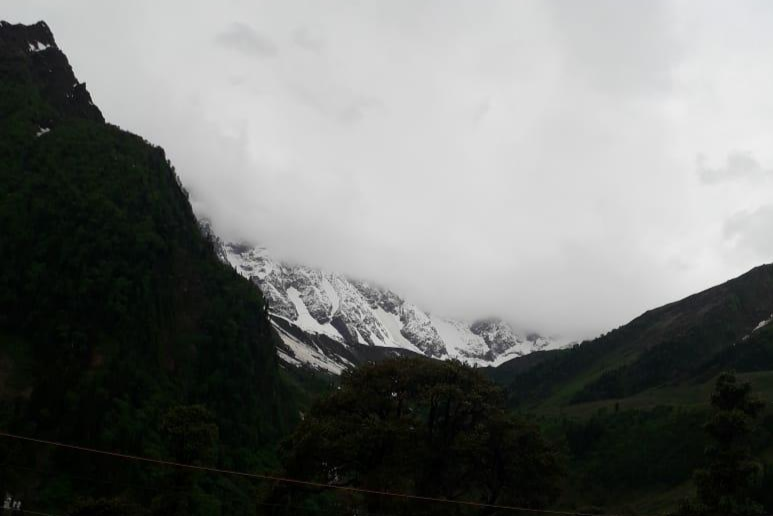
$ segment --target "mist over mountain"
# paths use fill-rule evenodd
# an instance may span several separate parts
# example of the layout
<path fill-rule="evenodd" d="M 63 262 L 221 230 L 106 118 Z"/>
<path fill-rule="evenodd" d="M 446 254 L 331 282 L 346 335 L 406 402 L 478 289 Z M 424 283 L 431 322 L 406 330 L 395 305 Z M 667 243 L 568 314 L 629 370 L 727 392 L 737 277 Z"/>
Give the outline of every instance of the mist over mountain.
<path fill-rule="evenodd" d="M 26 23 L 0 21 L 0 481 L 4 512 L 72 516 L 288 516 L 304 513 L 353 515 L 482 516 L 501 512 L 699 516 L 759 516 L 773 512 L 773 270 L 769 84 L 773 79 L 771 7 L 753 1 L 730 5 L 653 2 L 644 6 L 596 0 L 587 3 L 361 2 L 233 2 L 225 4 L 8 0 L 4 10 Z"/>
<path fill-rule="evenodd" d="M 345 275 L 277 261 L 266 248 L 237 243 L 225 243 L 215 234 L 207 221 L 202 221 L 202 230 L 213 242 L 222 261 L 231 264 L 239 273 L 253 282 L 266 297 L 274 323 L 287 348 L 279 351 L 279 357 L 290 364 L 308 366 L 336 374 L 359 363 L 363 359 L 351 356 L 351 347 L 362 352 L 362 347 L 386 348 L 386 353 L 417 354 L 444 360 L 457 360 L 473 365 L 487 366 L 500 364 L 516 356 L 522 356 L 537 350 L 552 349 L 568 345 L 569 339 L 553 336 L 546 337 L 532 331 L 516 330 L 501 318 L 491 317 L 474 321 L 464 321 L 430 313 L 404 299 L 397 294 L 373 282 L 349 278 Z M 368 357 L 378 356 L 379 350 L 368 351 Z M 341 345 L 348 349 L 342 352 Z"/>
<path fill-rule="evenodd" d="M 764 50 L 773 46 L 767 4 L 755 0 L 730 8 L 717 1 L 700 4 L 660 1 L 621 6 L 606 0 L 592 0 L 579 7 L 559 1 L 494 3 L 426 1 L 421 9 L 409 1 L 318 4 L 291 1 L 239 2 L 191 5 L 181 0 L 99 4 L 88 1 L 5 0 L 3 16 L 29 24 L 45 18 L 87 81 L 105 117 L 165 148 L 191 195 L 196 213 L 206 215 L 227 241 L 250 241 L 266 246 L 280 260 L 377 280 L 431 312 L 469 320 L 498 315 L 515 325 L 591 339 L 649 309 L 712 286 L 773 259 L 773 248 L 764 235 L 771 230 L 771 99 L 768 93 L 773 67 Z"/>

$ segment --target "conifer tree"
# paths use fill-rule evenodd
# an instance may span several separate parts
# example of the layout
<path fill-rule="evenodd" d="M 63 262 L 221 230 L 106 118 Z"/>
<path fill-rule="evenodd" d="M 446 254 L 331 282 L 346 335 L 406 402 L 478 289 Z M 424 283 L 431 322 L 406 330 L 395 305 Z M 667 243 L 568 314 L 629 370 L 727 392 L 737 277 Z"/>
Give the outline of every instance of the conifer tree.
<path fill-rule="evenodd" d="M 697 500 L 686 502 L 678 514 L 701 516 L 750 516 L 763 514 L 763 506 L 753 499 L 754 488 L 760 480 L 762 471 L 761 464 L 753 459 L 750 447 L 750 437 L 757 417 L 764 407 L 764 403 L 752 395 L 750 383 L 739 383 L 734 373 L 723 373 L 718 377 L 714 391 L 711 397 L 712 415 L 704 427 L 712 442 L 706 449 L 707 467 L 696 472 L 695 477 Z"/>

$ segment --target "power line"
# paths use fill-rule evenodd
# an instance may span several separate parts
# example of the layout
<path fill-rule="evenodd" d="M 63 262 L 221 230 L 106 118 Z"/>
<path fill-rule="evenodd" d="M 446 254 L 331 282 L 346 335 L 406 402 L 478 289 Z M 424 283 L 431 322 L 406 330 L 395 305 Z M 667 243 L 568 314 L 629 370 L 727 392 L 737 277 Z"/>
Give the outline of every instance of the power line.
<path fill-rule="evenodd" d="M 88 476 L 78 475 L 66 472 L 56 472 L 15 464 L 10 464 L 6 461 L 0 465 L 1 469 L 9 469 L 30 471 L 39 474 L 51 476 L 64 476 L 72 479 L 98 483 L 108 485 L 122 486 L 140 490 L 151 491 L 164 494 L 178 494 L 185 493 L 186 489 L 174 489 L 149 486 L 126 482 L 104 480 Z M 332 514 L 338 508 L 328 508 L 310 507 L 295 505 L 289 505 L 285 503 L 271 503 L 252 500 L 250 503 L 259 505 L 265 507 L 273 507 L 285 509 L 299 510 L 305 512 Z M 42 513 L 33 513 L 25 509 L 26 513 L 36 514 L 46 516 L 58 516 L 58 515 Z M 378 513 L 368 513 L 373 516 L 389 516 L 389 515 Z"/>
<path fill-rule="evenodd" d="M 125 482 L 107 481 L 86 476 L 59 472 L 47 471 L 36 468 L 29 467 L 12 464 L 0 464 L 0 468 L 5 469 L 9 469 L 24 470 L 45 475 L 56 476 L 64 476 L 72 479 L 93 482 L 110 485 L 115 485 L 144 490 L 165 494 L 179 494 L 187 492 L 183 489 L 174 489 L 146 486 Z M 333 508 L 328 509 L 285 504 L 283 503 L 270 503 L 258 501 L 251 501 L 251 503 L 266 507 L 273 507 L 298 510 L 306 512 L 323 513 L 330 513 L 337 509 Z M 24 509 L 24 513 L 48 516 L 59 516 L 57 515 L 38 512 L 34 512 Z M 388 516 L 377 513 L 373 513 L 373 516 Z"/>
<path fill-rule="evenodd" d="M 148 491 L 168 493 L 178 492 L 179 494 L 186 491 L 182 489 L 176 489 L 176 490 L 132 483 L 107 480 L 66 472 L 58 472 L 48 471 L 37 468 L 23 466 L 16 464 L 1 464 L 0 468 L 8 470 L 21 470 L 33 472 L 42 475 L 53 476 L 63 476 L 80 481 L 87 481 L 112 486 L 121 486 L 143 491 Z"/>
<path fill-rule="evenodd" d="M 454 500 L 418 495 L 322 483 L 272 475 L 253 473 L 213 467 L 189 464 L 92 448 L 54 441 L 18 435 L 0 431 L 0 437 L 29 442 L 94 454 L 159 465 L 255 479 L 318 488 L 405 499 L 420 501 L 472 507 L 565 516 L 594 516 L 593 514 L 576 512 L 529 508 L 461 500 Z"/>

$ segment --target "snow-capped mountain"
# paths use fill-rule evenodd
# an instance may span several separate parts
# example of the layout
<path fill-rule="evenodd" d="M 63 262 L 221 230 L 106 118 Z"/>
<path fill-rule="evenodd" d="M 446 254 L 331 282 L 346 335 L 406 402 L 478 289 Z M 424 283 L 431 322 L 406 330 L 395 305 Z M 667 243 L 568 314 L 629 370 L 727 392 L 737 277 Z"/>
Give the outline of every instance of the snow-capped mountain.
<path fill-rule="evenodd" d="M 518 333 L 504 321 L 494 318 L 469 322 L 442 317 L 425 311 L 391 291 L 371 283 L 301 265 L 283 263 L 273 259 L 267 249 L 244 244 L 222 243 L 205 223 L 202 228 L 214 243 L 221 258 L 232 265 L 239 273 L 259 286 L 268 302 L 270 315 L 285 347 L 278 350 L 279 358 L 288 363 L 307 366 L 337 374 L 346 368 L 366 360 L 378 359 L 385 356 L 419 354 L 438 359 L 457 359 L 474 365 L 495 366 L 508 360 L 534 351 L 559 347 L 563 343 L 539 335 Z"/>

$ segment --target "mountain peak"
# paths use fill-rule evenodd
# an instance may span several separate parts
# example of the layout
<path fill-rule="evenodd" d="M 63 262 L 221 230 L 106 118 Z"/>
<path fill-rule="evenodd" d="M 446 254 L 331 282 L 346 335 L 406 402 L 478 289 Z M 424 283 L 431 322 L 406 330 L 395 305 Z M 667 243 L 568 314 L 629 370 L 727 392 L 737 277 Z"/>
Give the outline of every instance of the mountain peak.
<path fill-rule="evenodd" d="M 46 120 L 40 120 L 48 128 L 63 117 L 73 117 L 104 122 L 102 114 L 94 104 L 85 84 L 77 80 L 66 56 L 60 50 L 48 25 L 42 21 L 30 25 L 16 24 L 0 21 L 0 57 L 5 65 L 0 71 L 0 80 L 14 82 L 22 79 L 38 90 L 42 100 L 55 109 L 58 113 L 48 115 Z"/>
<path fill-rule="evenodd" d="M 375 283 L 309 267 L 275 261 L 265 248 L 235 243 L 221 243 L 204 222 L 203 229 L 234 268 L 260 288 L 269 303 L 271 317 L 287 348 L 279 353 L 286 362 L 303 364 L 336 373 L 360 359 L 372 360 L 380 347 L 382 353 L 413 353 L 439 359 L 455 359 L 481 366 L 495 365 L 511 358 L 539 350 L 561 346 L 557 340 L 519 333 L 503 320 L 494 317 L 472 322 L 442 317 L 424 310 L 394 292 Z"/>
<path fill-rule="evenodd" d="M 38 51 L 51 47 L 57 48 L 54 37 L 49 27 L 43 20 L 30 25 L 18 24 L 14 24 L 4 21 L 0 21 L 0 44 L 4 48 L 16 48 L 16 50 L 21 52 Z"/>

